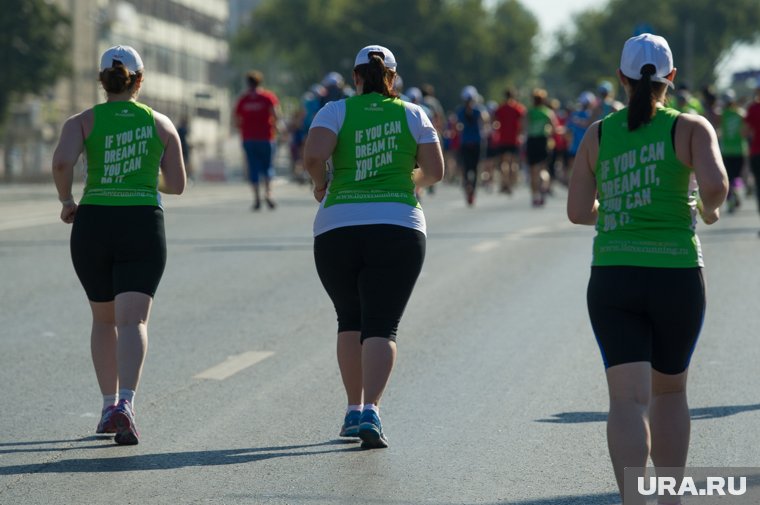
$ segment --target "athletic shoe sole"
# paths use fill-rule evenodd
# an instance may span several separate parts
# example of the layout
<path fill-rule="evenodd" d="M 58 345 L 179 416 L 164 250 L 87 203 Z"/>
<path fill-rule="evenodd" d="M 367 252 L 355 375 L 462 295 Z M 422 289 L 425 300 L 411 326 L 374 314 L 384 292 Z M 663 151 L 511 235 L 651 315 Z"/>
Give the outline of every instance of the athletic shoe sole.
<path fill-rule="evenodd" d="M 387 448 L 388 444 L 387 440 L 382 433 L 378 431 L 376 425 L 369 423 L 364 423 L 359 428 L 358 435 L 362 441 L 361 447 L 366 449 Z"/>
<path fill-rule="evenodd" d="M 352 426 L 352 427 L 341 430 L 339 437 L 355 438 L 359 436 L 359 427 L 357 426 Z"/>
<path fill-rule="evenodd" d="M 125 413 L 116 410 L 112 416 L 112 422 L 116 429 L 116 433 L 114 439 L 115 443 L 119 445 L 137 445 L 139 441 L 136 429 L 133 424 Z"/>

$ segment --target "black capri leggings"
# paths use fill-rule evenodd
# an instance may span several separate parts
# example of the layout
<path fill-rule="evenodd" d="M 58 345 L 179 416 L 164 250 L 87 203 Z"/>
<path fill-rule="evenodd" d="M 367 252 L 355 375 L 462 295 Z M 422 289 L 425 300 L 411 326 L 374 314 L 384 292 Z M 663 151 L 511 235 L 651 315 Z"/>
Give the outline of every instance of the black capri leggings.
<path fill-rule="evenodd" d="M 650 362 L 653 369 L 665 374 L 679 374 L 687 369 L 702 326 L 705 309 L 705 291 L 701 268 L 656 268 L 621 266 L 592 267 L 587 293 L 588 308 L 591 322 L 606 368 L 621 364 L 637 362 Z"/>
<path fill-rule="evenodd" d="M 163 212 L 161 208 L 153 206 L 118 206 L 80 205 L 77 210 L 71 233 L 70 245 L 73 264 L 77 275 L 90 301 L 97 302 L 108 302 L 113 300 L 117 294 L 134 291 L 154 296 L 165 267 L 167 255 Z"/>
<path fill-rule="evenodd" d="M 338 332 L 351 331 L 360 331 L 362 343 L 368 337 L 381 337 L 395 341 L 398 325 L 423 264 L 426 244 L 425 235 L 419 231 L 401 226 L 380 224 L 343 227 L 331 230 L 315 237 L 314 252 L 317 271 L 323 285 L 334 305 L 338 321 Z"/>

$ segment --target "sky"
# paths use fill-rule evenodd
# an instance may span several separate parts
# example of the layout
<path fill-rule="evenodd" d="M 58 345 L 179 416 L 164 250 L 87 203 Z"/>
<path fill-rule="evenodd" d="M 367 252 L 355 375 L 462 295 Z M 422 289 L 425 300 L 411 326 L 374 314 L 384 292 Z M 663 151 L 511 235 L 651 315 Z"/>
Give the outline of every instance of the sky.
<path fill-rule="evenodd" d="M 542 49 L 545 55 L 550 51 L 553 34 L 572 20 L 572 16 L 577 13 L 588 9 L 601 7 L 607 4 L 608 0 L 521 0 L 524 6 L 534 13 L 540 24 L 545 45 Z M 755 45 L 745 45 L 739 46 L 731 53 L 730 57 L 719 63 L 719 86 L 724 87 L 728 85 L 730 75 L 734 72 L 751 69 L 760 69 L 760 43 Z"/>

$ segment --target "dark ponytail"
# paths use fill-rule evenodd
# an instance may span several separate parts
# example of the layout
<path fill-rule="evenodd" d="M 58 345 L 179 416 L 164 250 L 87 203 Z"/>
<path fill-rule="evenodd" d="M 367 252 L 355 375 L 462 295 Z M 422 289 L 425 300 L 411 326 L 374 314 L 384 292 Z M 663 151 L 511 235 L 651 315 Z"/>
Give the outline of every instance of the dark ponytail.
<path fill-rule="evenodd" d="M 399 97 L 393 86 L 393 79 L 396 73 L 386 67 L 384 61 L 384 57 L 381 53 L 371 52 L 369 55 L 369 63 L 358 65 L 354 69 L 361 78 L 363 82 L 362 89 L 362 94 L 366 94 L 374 92 L 381 94 L 388 97 L 394 98 Z"/>
<path fill-rule="evenodd" d="M 628 127 L 629 131 L 633 131 L 645 124 L 648 124 L 654 116 L 656 111 L 656 104 L 662 95 L 666 84 L 651 81 L 651 77 L 656 71 L 654 65 L 648 64 L 643 66 L 641 71 L 642 75 L 641 79 L 637 80 L 629 79 L 632 90 L 628 108 Z"/>
<path fill-rule="evenodd" d="M 130 74 L 127 68 L 117 62 L 114 66 L 102 70 L 99 75 L 99 79 L 105 91 L 110 94 L 120 94 L 127 91 L 133 91 L 138 80 L 138 76 L 142 74 L 142 71 L 135 74 Z"/>

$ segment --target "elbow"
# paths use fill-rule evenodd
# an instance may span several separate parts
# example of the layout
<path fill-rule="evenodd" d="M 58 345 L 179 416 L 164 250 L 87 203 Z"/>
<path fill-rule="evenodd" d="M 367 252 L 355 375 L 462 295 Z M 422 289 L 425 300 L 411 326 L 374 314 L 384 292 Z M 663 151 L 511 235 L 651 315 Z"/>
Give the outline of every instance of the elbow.
<path fill-rule="evenodd" d="M 430 174 L 430 178 L 433 184 L 437 183 L 443 180 L 444 174 L 444 169 L 442 165 L 441 167 L 435 170 Z"/>
<path fill-rule="evenodd" d="M 580 215 L 576 212 L 570 209 L 568 209 L 567 214 L 569 221 L 574 224 L 584 224 L 584 221 Z"/>
<path fill-rule="evenodd" d="M 52 163 L 52 172 L 55 174 L 60 174 L 65 173 L 68 168 L 69 168 L 69 164 L 64 162 L 63 161 L 54 159 Z"/>
<path fill-rule="evenodd" d="M 700 186 L 699 191 L 700 198 L 706 206 L 713 207 L 719 207 L 726 200 L 729 190 L 729 184 L 727 178 L 720 181 L 717 181 L 713 184 L 704 185 Z"/>

